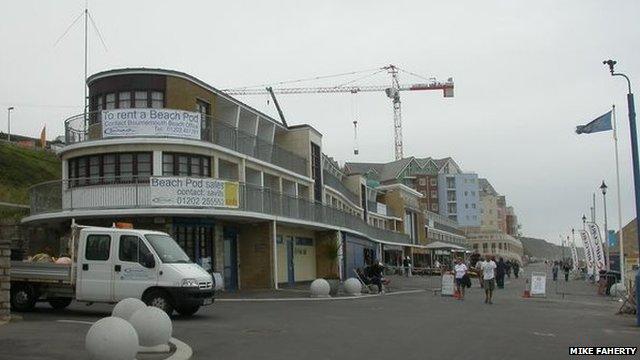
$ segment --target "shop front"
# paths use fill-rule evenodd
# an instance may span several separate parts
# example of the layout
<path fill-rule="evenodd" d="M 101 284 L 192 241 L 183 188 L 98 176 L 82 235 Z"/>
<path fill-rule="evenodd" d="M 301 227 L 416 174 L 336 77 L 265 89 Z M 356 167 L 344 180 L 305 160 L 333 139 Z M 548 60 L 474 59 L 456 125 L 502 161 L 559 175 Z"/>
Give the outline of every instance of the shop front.
<path fill-rule="evenodd" d="M 344 263 L 344 272 L 343 277 L 347 278 L 355 276 L 355 270 L 359 268 L 361 269 L 373 263 L 377 259 L 379 259 L 377 251 L 378 246 L 379 245 L 365 238 L 346 233 L 343 233 Z"/>

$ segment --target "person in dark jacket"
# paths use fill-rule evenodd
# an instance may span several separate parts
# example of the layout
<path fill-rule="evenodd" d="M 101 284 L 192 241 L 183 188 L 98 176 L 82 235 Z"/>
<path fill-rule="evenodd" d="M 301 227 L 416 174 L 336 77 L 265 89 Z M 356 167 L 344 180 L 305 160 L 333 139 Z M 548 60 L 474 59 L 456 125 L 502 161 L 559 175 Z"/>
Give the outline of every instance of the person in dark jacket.
<path fill-rule="evenodd" d="M 558 261 L 554 261 L 554 263 L 552 269 L 553 281 L 557 281 L 558 274 L 559 268 L 559 266 Z"/>
<path fill-rule="evenodd" d="M 506 272 L 506 265 L 503 259 L 504 258 L 499 258 L 499 260 L 497 264 L 496 273 L 496 283 L 498 288 L 504 288 L 504 280 Z"/>
<path fill-rule="evenodd" d="M 383 293 L 383 283 L 384 281 L 383 276 L 383 272 L 384 268 L 382 264 L 376 261 L 375 263 L 368 267 L 368 275 L 372 284 L 376 285 L 378 288 L 378 292 L 379 294 Z"/>
<path fill-rule="evenodd" d="M 513 266 L 513 272 L 516 279 L 520 276 L 519 275 L 520 266 L 518 261 L 514 261 Z"/>
<path fill-rule="evenodd" d="M 570 274 L 571 267 L 568 261 L 565 261 L 563 267 L 565 282 L 568 282 L 569 278 L 569 274 Z"/>

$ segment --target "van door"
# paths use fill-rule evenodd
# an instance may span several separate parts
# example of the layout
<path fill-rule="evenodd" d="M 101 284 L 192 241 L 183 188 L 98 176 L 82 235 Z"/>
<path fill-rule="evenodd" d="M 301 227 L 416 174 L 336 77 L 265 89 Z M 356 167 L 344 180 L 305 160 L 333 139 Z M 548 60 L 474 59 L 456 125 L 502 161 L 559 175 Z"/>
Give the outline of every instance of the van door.
<path fill-rule="evenodd" d="M 112 301 L 112 285 L 113 247 L 113 240 L 111 234 L 104 234 L 95 233 L 87 235 L 80 254 L 80 260 L 78 263 L 78 270 L 77 299 L 85 301 L 108 302 Z"/>
<path fill-rule="evenodd" d="M 118 237 L 116 246 L 117 254 L 114 258 L 113 276 L 114 280 L 114 300 L 117 301 L 131 297 L 140 299 L 144 291 L 149 287 L 156 285 L 157 281 L 157 273 L 155 268 L 148 268 L 143 265 L 145 256 L 151 253 L 150 249 L 139 236 L 123 234 Z"/>

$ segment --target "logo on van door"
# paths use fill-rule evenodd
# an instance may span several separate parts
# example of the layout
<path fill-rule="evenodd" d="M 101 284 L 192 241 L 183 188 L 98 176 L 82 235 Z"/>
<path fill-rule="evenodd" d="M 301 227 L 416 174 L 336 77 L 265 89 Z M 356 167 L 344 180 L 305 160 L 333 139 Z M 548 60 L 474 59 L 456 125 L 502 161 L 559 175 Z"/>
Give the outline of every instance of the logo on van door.
<path fill-rule="evenodd" d="M 121 274 L 120 279 L 123 280 L 147 280 L 151 278 L 151 275 L 148 270 L 132 267 L 128 268 L 125 268 Z"/>

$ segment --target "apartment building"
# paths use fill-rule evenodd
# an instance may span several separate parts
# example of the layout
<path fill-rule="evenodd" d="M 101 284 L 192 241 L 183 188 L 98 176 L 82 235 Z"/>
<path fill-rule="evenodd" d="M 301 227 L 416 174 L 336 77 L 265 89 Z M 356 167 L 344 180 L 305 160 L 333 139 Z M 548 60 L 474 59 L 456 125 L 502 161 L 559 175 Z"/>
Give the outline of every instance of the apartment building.
<path fill-rule="evenodd" d="M 65 119 L 65 145 L 59 152 L 62 162 L 62 180 L 35 185 L 31 190 L 30 213 L 22 222 L 45 228 L 51 237 L 61 239 L 68 235 L 71 220 L 90 225 L 109 226 L 114 222 L 130 222 L 136 228 L 166 231 L 173 236 L 191 259 L 208 270 L 223 273 L 226 289 L 276 288 L 336 274 L 343 278 L 352 276 L 353 269 L 383 256 L 383 246 L 410 252 L 413 247 L 420 247 L 420 220 L 413 217 L 417 210 L 414 199 L 405 211 L 395 199 L 406 199 L 412 190 L 389 188 L 377 189 L 369 185 L 367 176 L 345 173 L 323 153 L 321 132 L 306 124 L 288 126 L 188 74 L 164 69 L 130 68 L 105 71 L 88 77 L 89 108 L 87 113 Z M 338 260 L 334 261 L 328 252 L 334 242 L 338 246 Z M 386 199 L 394 205 L 382 205 Z"/>
<path fill-rule="evenodd" d="M 457 222 L 460 226 L 467 227 L 475 227 L 479 226 L 481 222 L 480 203 L 480 198 L 477 174 L 457 172 L 458 173 L 449 173 L 439 174 L 438 178 L 440 197 L 440 213 Z"/>

